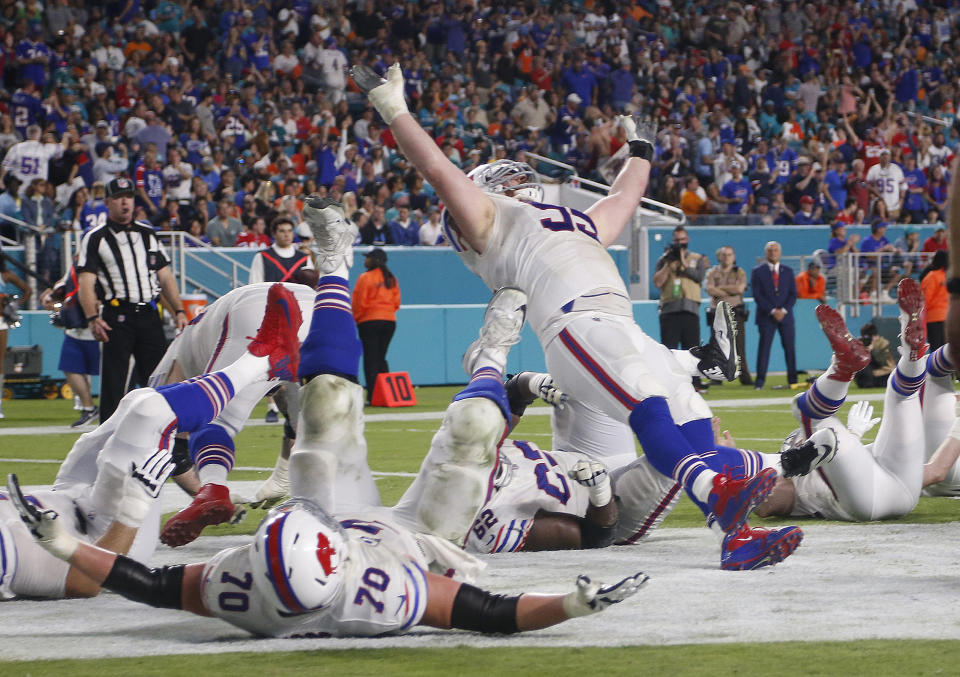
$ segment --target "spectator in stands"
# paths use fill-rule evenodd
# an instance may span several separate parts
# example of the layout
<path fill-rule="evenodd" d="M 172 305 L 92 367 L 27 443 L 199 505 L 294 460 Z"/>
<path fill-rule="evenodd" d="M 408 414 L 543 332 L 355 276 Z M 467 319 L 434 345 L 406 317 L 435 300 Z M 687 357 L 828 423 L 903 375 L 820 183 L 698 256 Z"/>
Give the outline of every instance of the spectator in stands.
<path fill-rule="evenodd" d="M 815 201 L 819 197 L 820 183 L 817 175 L 820 170 L 815 170 L 809 157 L 803 156 L 797 160 L 796 170 L 790 174 L 784 189 L 784 199 L 787 206 L 794 212 L 801 210 L 801 198 L 806 196 Z"/>
<path fill-rule="evenodd" d="M 420 245 L 429 246 L 444 245 L 448 244 L 443 234 L 443 226 L 440 220 L 440 213 L 437 205 L 431 205 L 426 209 L 427 217 L 420 227 L 418 235 Z"/>
<path fill-rule="evenodd" d="M 236 245 L 237 239 L 243 229 L 240 220 L 230 215 L 234 205 L 233 201 L 227 197 L 217 203 L 216 217 L 208 222 L 205 231 L 213 246 L 232 247 Z"/>
<path fill-rule="evenodd" d="M 803 299 L 815 299 L 820 301 L 820 303 L 826 303 L 826 279 L 821 273 L 821 266 L 818 260 L 812 258 L 807 265 L 807 269 L 796 276 L 797 297 Z"/>
<path fill-rule="evenodd" d="M 730 160 L 728 167 L 730 174 L 730 179 L 723 184 L 717 200 L 726 204 L 726 214 L 745 214 L 752 209 L 754 198 L 751 182 L 743 177 L 741 164 L 739 160 Z"/>
<path fill-rule="evenodd" d="M 904 234 L 894 242 L 894 246 L 898 253 L 894 258 L 894 265 L 902 267 L 904 276 L 912 276 L 913 272 L 917 270 L 922 257 L 919 235 L 919 230 L 916 226 L 910 225 L 904 229 Z"/>
<path fill-rule="evenodd" d="M 361 243 L 367 245 L 372 245 L 381 246 L 394 244 L 393 238 L 390 230 L 387 226 L 383 206 L 377 205 L 373 209 L 368 221 L 360 230 Z"/>
<path fill-rule="evenodd" d="M 398 245 L 414 246 L 419 244 L 419 237 L 420 223 L 411 214 L 409 207 L 405 205 L 398 206 L 398 213 L 395 219 L 388 224 L 393 244 Z"/>
<path fill-rule="evenodd" d="M 819 206 L 815 206 L 815 199 L 809 195 L 804 194 L 800 198 L 800 209 L 793 215 L 793 223 L 796 225 L 811 225 L 823 221 L 819 216 L 821 209 Z"/>
<path fill-rule="evenodd" d="M 694 175 L 691 175 L 686 178 L 684 189 L 681 194 L 679 205 L 686 215 L 692 219 L 709 211 L 709 203 L 707 193 L 700 185 L 698 177 Z"/>
<path fill-rule="evenodd" d="M 266 233 L 266 220 L 262 217 L 258 216 L 254 218 L 251 227 L 238 235 L 234 246 L 258 249 L 265 249 L 271 245 L 270 237 Z"/>
<path fill-rule="evenodd" d="M 828 253 L 831 255 L 828 269 L 833 267 L 837 261 L 837 256 L 852 253 L 856 253 L 858 250 L 857 245 L 860 240 L 859 234 L 853 233 L 848 236 L 846 230 L 846 224 L 840 223 L 835 223 L 831 228 L 831 237 L 827 249 Z"/>
<path fill-rule="evenodd" d="M 924 241 L 921 251 L 927 253 L 939 251 L 948 249 L 948 245 L 945 227 L 942 223 L 938 223 L 932 235 Z"/>
<path fill-rule="evenodd" d="M 890 293 L 891 289 L 898 283 L 902 276 L 893 265 L 893 256 L 885 256 L 881 254 L 894 254 L 898 251 L 885 235 L 888 224 L 883 221 L 878 221 L 871 226 L 871 235 L 863 240 L 860 244 L 860 253 L 865 254 L 875 254 L 862 263 L 871 269 L 869 275 L 864 285 L 871 295 L 871 300 L 875 300 L 877 289 L 877 281 L 874 276 L 879 276 L 883 287 L 880 291 L 880 301 L 884 303 L 893 303 L 894 301 Z"/>

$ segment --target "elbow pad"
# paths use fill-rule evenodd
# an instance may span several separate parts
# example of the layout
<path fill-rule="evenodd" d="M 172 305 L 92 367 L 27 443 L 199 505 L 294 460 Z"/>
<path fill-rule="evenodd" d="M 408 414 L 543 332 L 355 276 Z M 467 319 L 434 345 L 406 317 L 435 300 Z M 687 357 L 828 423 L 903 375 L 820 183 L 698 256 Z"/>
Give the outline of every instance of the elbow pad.
<path fill-rule="evenodd" d="M 150 569 L 136 561 L 122 555 L 118 555 L 112 569 L 102 584 L 104 588 L 117 593 L 131 600 L 159 608 L 182 609 L 182 583 L 185 565 L 166 566 L 159 568 Z"/>
<path fill-rule="evenodd" d="M 462 584 L 454 600 L 451 615 L 451 627 L 491 634 L 495 633 L 510 634 L 519 632 L 516 617 L 519 596 L 510 597 L 496 595 L 467 584 Z"/>

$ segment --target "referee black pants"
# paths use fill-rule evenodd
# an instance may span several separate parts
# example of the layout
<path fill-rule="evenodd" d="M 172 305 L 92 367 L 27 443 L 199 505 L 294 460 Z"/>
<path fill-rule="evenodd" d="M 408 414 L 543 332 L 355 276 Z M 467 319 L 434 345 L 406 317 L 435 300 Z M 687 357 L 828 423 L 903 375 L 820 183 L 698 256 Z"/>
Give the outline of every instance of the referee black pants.
<path fill-rule="evenodd" d="M 150 308 L 137 312 L 108 305 L 103 308 L 102 317 L 110 327 L 109 340 L 102 344 L 100 379 L 100 423 L 106 421 L 114 412 L 133 382 L 145 386 L 150 375 L 163 357 L 167 344 L 160 316 L 156 309 Z M 131 371 L 130 364 L 131 356 L 136 360 Z"/>

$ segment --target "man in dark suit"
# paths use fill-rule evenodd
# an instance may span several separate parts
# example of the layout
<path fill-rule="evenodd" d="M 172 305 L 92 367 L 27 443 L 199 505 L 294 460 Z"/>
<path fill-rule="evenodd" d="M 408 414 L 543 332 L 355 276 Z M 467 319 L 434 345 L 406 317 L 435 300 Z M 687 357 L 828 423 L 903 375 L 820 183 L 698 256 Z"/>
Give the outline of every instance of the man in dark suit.
<path fill-rule="evenodd" d="M 788 383 L 792 384 L 797 382 L 795 346 L 795 326 L 793 310 L 797 297 L 797 290 L 793 271 L 790 267 L 780 264 L 781 248 L 779 242 L 771 241 L 766 244 L 765 251 L 766 261 L 753 269 L 751 279 L 751 287 L 757 308 L 755 320 L 760 334 L 757 358 L 755 389 L 762 389 L 765 379 L 774 335 L 779 331 L 786 361 Z"/>

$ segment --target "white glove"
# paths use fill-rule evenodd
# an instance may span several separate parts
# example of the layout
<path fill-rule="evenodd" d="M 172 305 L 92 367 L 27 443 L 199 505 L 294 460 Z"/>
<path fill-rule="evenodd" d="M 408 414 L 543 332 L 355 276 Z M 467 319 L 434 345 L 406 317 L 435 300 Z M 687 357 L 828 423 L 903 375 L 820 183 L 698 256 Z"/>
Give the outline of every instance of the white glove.
<path fill-rule="evenodd" d="M 637 133 L 637 125 L 633 116 L 619 115 L 616 118 L 616 122 L 624 128 L 626 135 L 626 141 L 628 142 L 641 139 L 640 138 Z"/>
<path fill-rule="evenodd" d="M 848 431 L 859 439 L 881 421 L 881 417 L 873 418 L 874 407 L 866 401 L 856 401 L 849 411 L 847 419 L 847 427 Z"/>
<path fill-rule="evenodd" d="M 608 585 L 591 582 L 590 578 L 581 574 L 576 581 L 576 590 L 566 595 L 563 599 L 563 608 L 569 619 L 599 612 L 637 593 L 640 589 L 650 578 L 642 572 L 639 572 L 614 584 Z"/>
<path fill-rule="evenodd" d="M 16 474 L 8 474 L 7 487 L 11 501 L 19 513 L 22 520 L 40 546 L 59 559 L 66 561 L 73 555 L 79 544 L 79 540 L 69 533 L 64 526 L 57 512 L 51 509 L 42 510 L 36 506 L 28 502 L 21 491 Z"/>
<path fill-rule="evenodd" d="M 560 410 L 565 408 L 568 396 L 557 387 L 552 377 L 547 373 L 541 373 L 534 376 L 530 379 L 529 386 L 531 393 L 539 397 L 544 401 Z"/>
<path fill-rule="evenodd" d="M 588 460 L 580 460 L 567 473 L 568 477 L 588 489 L 590 503 L 595 506 L 600 507 L 606 506 L 612 499 L 612 490 L 608 472 L 605 466 L 600 462 Z"/>
<path fill-rule="evenodd" d="M 616 121 L 624 128 L 627 142 L 641 140 L 646 141 L 654 146 L 657 134 L 656 124 L 653 120 L 621 115 L 616 117 Z"/>
<path fill-rule="evenodd" d="M 399 63 L 394 63 L 388 70 L 386 79 L 381 78 L 377 73 L 370 68 L 362 65 L 352 67 L 350 73 L 359 88 L 365 92 L 371 102 L 384 120 L 389 125 L 400 114 L 409 112 L 405 99 L 403 75 Z"/>
<path fill-rule="evenodd" d="M 131 463 L 130 475 L 124 485 L 124 494 L 118 506 L 115 520 L 129 527 L 139 528 L 153 503 L 159 495 L 165 481 L 173 471 L 175 466 L 172 459 L 172 453 L 167 450 L 157 450 L 154 454 L 138 463 Z"/>

